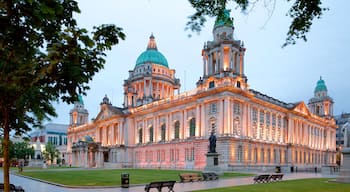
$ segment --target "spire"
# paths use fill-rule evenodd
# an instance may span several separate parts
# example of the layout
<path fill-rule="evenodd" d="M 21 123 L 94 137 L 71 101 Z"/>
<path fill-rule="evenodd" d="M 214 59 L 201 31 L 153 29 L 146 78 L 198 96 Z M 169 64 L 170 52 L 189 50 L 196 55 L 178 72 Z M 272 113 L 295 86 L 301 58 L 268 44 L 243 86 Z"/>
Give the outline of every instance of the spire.
<path fill-rule="evenodd" d="M 82 95 L 79 94 L 78 96 L 78 100 L 81 105 L 84 105 L 84 101 L 83 100 Z"/>
<path fill-rule="evenodd" d="M 152 49 L 157 50 L 157 46 L 155 41 L 155 37 L 154 37 L 153 33 L 152 33 L 149 39 L 148 46 L 147 45 L 147 50 Z"/>

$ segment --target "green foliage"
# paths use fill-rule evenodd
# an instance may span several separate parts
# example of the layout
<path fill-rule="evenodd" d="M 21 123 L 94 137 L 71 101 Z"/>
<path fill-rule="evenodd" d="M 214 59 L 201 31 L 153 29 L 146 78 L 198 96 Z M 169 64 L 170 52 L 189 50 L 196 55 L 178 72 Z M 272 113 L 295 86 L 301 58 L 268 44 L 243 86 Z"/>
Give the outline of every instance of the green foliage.
<path fill-rule="evenodd" d="M 27 159 L 32 156 L 34 155 L 34 150 L 32 146 L 31 147 L 28 141 L 24 141 L 22 142 L 15 142 L 17 143 L 10 142 L 9 151 L 9 155 L 10 159 Z M 0 151 L 0 157 L 3 157 L 3 149 L 1 146 Z M 2 142 L 2 139 L 1 140 Z"/>
<path fill-rule="evenodd" d="M 80 12 L 77 1 L 71 0 L 51 0 L 47 1 L 37 0 L 2 0 L 0 4 L 0 129 L 4 137 L 3 143 L 4 157 L 4 179 L 5 187 L 8 191 L 9 184 L 8 168 L 9 162 L 8 152 L 9 146 L 9 133 L 13 130 L 17 136 L 28 131 L 33 127 L 41 127 L 42 121 L 56 115 L 51 102 L 61 100 L 68 103 L 76 101 L 79 94 L 85 95 L 89 88 L 88 83 L 96 73 L 102 69 L 105 63 L 105 55 L 104 51 L 109 50 L 125 36 L 121 29 L 113 25 L 103 25 L 94 28 L 91 35 L 86 29 L 78 27 L 73 15 Z"/>
<path fill-rule="evenodd" d="M 297 39 L 301 39 L 307 41 L 306 35 L 309 31 L 313 22 L 315 18 L 320 19 L 324 11 L 329 10 L 326 8 L 321 8 L 321 0 L 295 0 L 287 14 L 292 20 L 288 30 L 286 40 L 282 47 L 284 47 L 291 44 L 295 44 Z M 250 5 L 254 4 L 259 0 L 251 2 L 247 0 L 189 0 L 189 1 L 196 11 L 193 15 L 189 16 L 189 20 L 186 28 L 194 32 L 200 32 L 206 21 L 207 16 L 211 17 L 215 17 L 219 15 L 226 7 L 227 3 L 231 1 L 235 3 L 239 6 L 244 13 Z M 289 2 L 292 0 L 285 0 Z"/>
<path fill-rule="evenodd" d="M 43 152 L 43 156 L 45 160 L 49 160 L 51 163 L 52 164 L 54 159 L 59 157 L 60 152 L 56 149 L 55 145 L 50 142 L 48 142 L 45 146 L 45 150 Z"/>

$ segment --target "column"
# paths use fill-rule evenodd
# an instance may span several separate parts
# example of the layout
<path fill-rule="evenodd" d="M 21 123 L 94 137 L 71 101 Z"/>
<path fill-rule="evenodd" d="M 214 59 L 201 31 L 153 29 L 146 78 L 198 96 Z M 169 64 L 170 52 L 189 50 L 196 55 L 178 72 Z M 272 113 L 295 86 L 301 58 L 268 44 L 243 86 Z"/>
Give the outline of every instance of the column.
<path fill-rule="evenodd" d="M 204 103 L 199 106 L 201 106 L 200 119 L 200 135 L 201 137 L 206 136 L 206 133 L 207 121 L 205 117 L 206 117 L 205 113 L 206 113 L 205 109 L 205 105 Z"/>
<path fill-rule="evenodd" d="M 151 78 L 149 81 L 150 87 L 149 85 L 149 90 L 150 94 L 149 95 L 153 97 L 153 83 Z"/>
<path fill-rule="evenodd" d="M 204 126 L 200 123 L 201 117 L 201 113 L 200 108 L 201 106 L 198 102 L 196 105 L 196 115 L 195 119 L 196 117 L 195 121 L 196 119 L 195 125 L 196 123 L 195 127 L 196 126 L 195 132 L 195 136 L 199 136 L 201 135 L 200 130 L 204 128 L 201 126 Z M 188 131 L 187 130 L 186 135 L 189 135 Z"/>
<path fill-rule="evenodd" d="M 217 73 L 219 70 L 219 63 L 218 59 L 219 61 L 218 56 L 218 51 L 217 50 L 215 51 L 216 57 L 215 69 L 215 73 Z"/>
<path fill-rule="evenodd" d="M 288 129 L 287 127 L 288 131 L 288 138 L 287 136 L 288 140 L 288 143 L 292 143 L 293 133 L 293 129 L 294 125 L 293 121 L 294 121 L 291 115 L 289 115 L 288 118 Z"/>
<path fill-rule="evenodd" d="M 203 53 L 203 74 L 205 77 L 207 73 L 206 68 L 207 63 L 206 60 L 206 55 L 207 54 Z"/>
<path fill-rule="evenodd" d="M 217 134 L 219 135 L 223 134 L 224 130 L 223 132 L 223 125 L 224 127 L 223 120 L 223 106 L 224 108 L 223 103 L 224 101 L 220 98 L 218 99 L 219 107 L 218 106 L 219 113 L 217 121 Z"/>
<path fill-rule="evenodd" d="M 242 103 L 243 107 L 242 106 L 243 110 L 243 125 L 242 129 L 243 129 L 242 135 L 245 136 L 251 137 L 252 136 L 251 123 L 250 118 L 251 120 L 250 104 L 248 103 Z"/>
<path fill-rule="evenodd" d="M 229 119 L 228 114 L 228 98 L 224 98 L 223 109 L 223 125 L 222 129 L 223 127 L 222 132 L 223 134 L 228 133 L 228 124 L 227 119 Z"/>
<path fill-rule="evenodd" d="M 143 95 L 144 97 L 148 95 L 145 94 L 147 93 L 146 90 L 147 92 L 146 87 L 146 81 L 147 80 L 143 79 L 144 87 L 143 91 Z"/>
<path fill-rule="evenodd" d="M 188 124 L 187 121 L 188 123 L 187 113 L 186 109 L 184 109 L 182 115 L 183 113 L 182 118 L 183 122 L 181 123 L 182 125 L 182 129 L 180 129 L 180 138 L 182 139 L 186 138 L 185 137 L 186 130 L 189 130 Z"/>

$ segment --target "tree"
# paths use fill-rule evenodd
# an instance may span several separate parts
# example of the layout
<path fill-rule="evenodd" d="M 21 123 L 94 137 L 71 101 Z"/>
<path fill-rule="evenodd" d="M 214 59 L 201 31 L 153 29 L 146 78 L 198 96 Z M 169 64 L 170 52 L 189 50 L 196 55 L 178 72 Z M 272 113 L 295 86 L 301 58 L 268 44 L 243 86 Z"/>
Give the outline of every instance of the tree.
<path fill-rule="evenodd" d="M 55 145 L 50 142 L 48 142 L 45 146 L 45 150 L 43 152 L 43 156 L 46 161 L 48 161 L 49 160 L 53 165 L 53 160 L 56 158 L 58 158 L 60 153 L 58 149 L 56 149 Z"/>
<path fill-rule="evenodd" d="M 4 154 L 4 183 L 5 191 L 9 191 L 9 142 L 10 130 L 19 135 L 33 128 L 41 127 L 41 121 L 49 119 L 56 114 L 51 102 L 61 100 L 68 103 L 74 102 L 79 94 L 85 95 L 89 88 L 88 83 L 96 73 L 103 68 L 105 61 L 105 52 L 110 49 L 122 39 L 126 38 L 121 28 L 112 25 L 103 25 L 93 28 L 93 32 L 89 34 L 86 29 L 78 27 L 73 15 L 80 12 L 77 2 L 73 0 L 1 0 L 0 5 L 0 129 L 4 139 L 2 143 Z"/>
<path fill-rule="evenodd" d="M 292 20 L 288 30 L 286 40 L 282 47 L 284 47 L 291 44 L 295 44 L 297 39 L 301 39 L 307 41 L 306 35 L 309 31 L 311 27 L 312 23 L 315 18 L 320 19 L 324 11 L 329 9 L 321 7 L 321 0 L 295 0 L 294 4 L 292 5 L 287 14 Z M 269 3 L 275 4 L 277 0 L 253 0 L 255 1 L 244 0 L 189 0 L 190 4 L 197 10 L 194 14 L 189 17 L 189 21 L 186 28 L 192 31 L 196 32 L 200 32 L 206 21 L 207 16 L 211 17 L 215 17 L 219 15 L 226 7 L 227 3 L 232 2 L 236 3 L 244 13 L 250 5 L 255 6 L 253 5 L 259 1 L 263 1 Z M 285 1 L 289 2 L 292 0 L 287 0 Z"/>

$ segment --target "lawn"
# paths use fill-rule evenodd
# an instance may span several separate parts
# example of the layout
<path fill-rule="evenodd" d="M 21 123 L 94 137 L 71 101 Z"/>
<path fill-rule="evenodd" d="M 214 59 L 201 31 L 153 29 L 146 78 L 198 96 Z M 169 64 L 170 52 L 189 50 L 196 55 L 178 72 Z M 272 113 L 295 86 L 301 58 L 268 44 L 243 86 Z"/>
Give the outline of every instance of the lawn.
<path fill-rule="evenodd" d="M 294 180 L 284 181 L 273 183 L 262 184 L 258 184 L 239 186 L 224 188 L 219 188 L 207 190 L 201 190 L 197 192 L 233 192 L 231 191 L 238 192 L 350 192 L 350 184 L 338 183 L 333 182 L 329 182 L 328 183 L 329 179 L 303 179 L 301 180 Z"/>
<path fill-rule="evenodd" d="M 20 174 L 52 182 L 70 186 L 119 186 L 121 182 L 121 173 L 128 173 L 130 177 L 130 184 L 143 184 L 148 183 L 152 181 L 169 180 L 179 180 L 179 174 L 181 173 L 198 172 L 196 171 L 174 170 L 169 170 L 135 169 L 128 169 L 94 170 L 57 170 L 35 171 L 25 171 Z M 239 177 L 246 176 L 250 176 L 253 174 L 230 173 L 226 173 L 220 178 Z"/>

